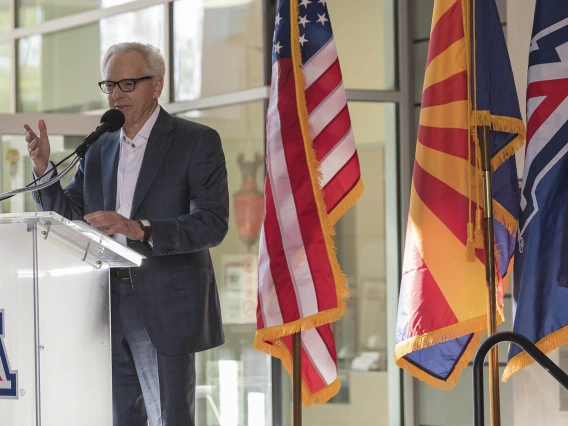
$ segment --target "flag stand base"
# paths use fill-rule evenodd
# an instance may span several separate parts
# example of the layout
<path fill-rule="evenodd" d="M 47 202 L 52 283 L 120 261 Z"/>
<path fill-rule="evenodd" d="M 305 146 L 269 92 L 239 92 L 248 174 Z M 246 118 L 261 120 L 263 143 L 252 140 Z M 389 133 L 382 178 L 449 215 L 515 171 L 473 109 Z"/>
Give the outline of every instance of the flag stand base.
<path fill-rule="evenodd" d="M 568 375 L 562 370 L 552 361 L 534 344 L 525 337 L 515 332 L 501 332 L 494 335 L 481 344 L 474 358 L 473 373 L 474 414 L 474 426 L 485 426 L 484 411 L 484 398 L 483 379 L 484 361 L 487 354 L 491 348 L 504 341 L 515 343 L 537 362 L 557 381 L 568 390 Z"/>

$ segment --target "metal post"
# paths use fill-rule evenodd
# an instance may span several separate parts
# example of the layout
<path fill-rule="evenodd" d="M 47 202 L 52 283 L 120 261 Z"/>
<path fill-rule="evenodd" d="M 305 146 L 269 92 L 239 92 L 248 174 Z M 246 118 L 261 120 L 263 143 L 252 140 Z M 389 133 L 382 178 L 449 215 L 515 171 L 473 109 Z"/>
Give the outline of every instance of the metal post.
<path fill-rule="evenodd" d="M 282 394 L 282 366 L 281 362 L 278 358 L 272 357 L 270 358 L 271 365 L 271 390 L 272 412 L 272 426 L 283 426 Z"/>
<path fill-rule="evenodd" d="M 293 426 L 302 426 L 301 387 L 302 380 L 301 379 L 301 332 L 293 334 Z"/>
<path fill-rule="evenodd" d="M 28 232 L 32 232 L 32 242 L 33 276 L 33 287 L 34 309 L 34 335 L 35 367 L 35 380 L 36 416 L 36 426 L 41 426 L 42 421 L 41 410 L 41 363 L 40 358 L 41 354 L 40 329 L 40 319 L 39 284 L 38 248 L 37 227 L 37 223 L 34 223 L 28 226 Z"/>
<path fill-rule="evenodd" d="M 263 41 L 262 45 L 263 53 L 263 85 L 270 87 L 272 74 L 272 57 L 273 45 L 272 40 L 274 32 L 276 9 L 277 7 L 276 0 L 262 0 L 263 34 Z M 282 396 L 282 365 L 280 360 L 272 357 L 271 362 L 271 380 L 272 422 L 273 426 L 283 426 Z M 269 104 L 268 99 L 263 99 L 263 117 L 266 118 Z M 267 139 L 266 126 L 263 127 L 264 143 L 264 158 L 266 158 L 266 143 Z"/>
<path fill-rule="evenodd" d="M 497 333 L 497 327 L 496 314 L 497 310 L 496 289 L 494 239 L 492 184 L 490 141 L 490 130 L 487 125 L 477 129 L 479 136 L 481 155 L 484 189 L 484 205 L 485 215 L 484 219 L 485 235 L 485 257 L 487 292 L 487 315 L 488 321 L 487 328 L 489 337 Z M 489 353 L 489 372 L 490 394 L 490 417 L 492 426 L 500 426 L 500 406 L 499 383 L 498 348 L 496 345 Z"/>

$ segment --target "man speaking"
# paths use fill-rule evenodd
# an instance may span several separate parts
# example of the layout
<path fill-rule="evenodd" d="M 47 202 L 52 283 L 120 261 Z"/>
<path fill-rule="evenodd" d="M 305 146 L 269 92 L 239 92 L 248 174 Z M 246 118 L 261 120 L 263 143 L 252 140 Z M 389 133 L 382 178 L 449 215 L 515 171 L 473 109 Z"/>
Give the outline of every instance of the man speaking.
<path fill-rule="evenodd" d="M 33 194 L 38 210 L 52 210 L 71 220 L 84 220 L 147 258 L 139 269 L 111 269 L 112 381 L 114 426 L 161 426 L 195 426 L 195 353 L 222 345 L 224 341 L 218 294 L 209 249 L 221 243 L 228 230 L 228 192 L 226 167 L 219 134 L 208 127 L 171 116 L 157 104 L 164 85 L 165 61 L 157 48 L 137 43 L 122 43 L 113 46 L 106 52 L 101 65 L 104 80 L 98 84 L 108 98 L 109 107 L 123 112 L 126 121 L 120 131 L 105 134 L 88 149 L 72 181 L 65 189 L 56 184 Z M 49 159 L 50 147 L 45 122 L 38 122 L 39 136 L 26 124 L 28 148 L 35 176 L 40 176 L 46 172 L 49 179 L 57 173 Z"/>

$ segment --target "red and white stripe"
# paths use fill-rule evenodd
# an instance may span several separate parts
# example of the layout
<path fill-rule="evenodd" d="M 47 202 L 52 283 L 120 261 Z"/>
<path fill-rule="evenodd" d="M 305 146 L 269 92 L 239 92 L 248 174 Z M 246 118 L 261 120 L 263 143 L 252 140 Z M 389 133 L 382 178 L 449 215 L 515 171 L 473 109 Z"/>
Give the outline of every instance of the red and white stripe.
<path fill-rule="evenodd" d="M 321 184 L 326 196 L 326 206 L 328 215 L 360 180 L 360 168 L 347 103 L 346 93 L 344 87 L 334 37 L 305 64 L 303 70 L 306 82 L 306 99 L 308 107 L 310 130 L 317 156 L 321 164 L 322 179 Z"/>

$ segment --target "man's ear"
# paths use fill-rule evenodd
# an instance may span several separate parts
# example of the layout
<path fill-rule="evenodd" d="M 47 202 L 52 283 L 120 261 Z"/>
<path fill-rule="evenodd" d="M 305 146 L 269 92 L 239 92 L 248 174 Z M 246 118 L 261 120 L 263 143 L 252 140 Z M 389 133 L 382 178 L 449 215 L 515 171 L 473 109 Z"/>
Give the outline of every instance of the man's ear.
<path fill-rule="evenodd" d="M 154 99 L 159 99 L 160 95 L 161 95 L 164 85 L 164 78 L 162 77 L 158 78 L 154 81 L 154 90 L 153 95 Z"/>

